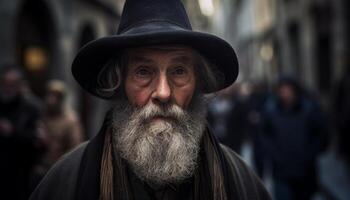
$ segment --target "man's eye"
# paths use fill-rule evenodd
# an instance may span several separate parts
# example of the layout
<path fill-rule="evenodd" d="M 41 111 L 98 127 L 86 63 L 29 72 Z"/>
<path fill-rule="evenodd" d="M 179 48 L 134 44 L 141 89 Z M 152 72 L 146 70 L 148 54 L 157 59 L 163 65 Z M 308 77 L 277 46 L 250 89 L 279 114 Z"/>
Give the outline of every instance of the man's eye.
<path fill-rule="evenodd" d="M 148 76 L 152 74 L 152 71 L 151 70 L 147 68 L 142 67 L 136 70 L 136 75 L 142 77 Z"/>
<path fill-rule="evenodd" d="M 175 75 L 184 75 L 186 73 L 186 69 L 185 69 L 182 67 L 177 67 L 177 69 L 176 67 L 172 73 Z"/>

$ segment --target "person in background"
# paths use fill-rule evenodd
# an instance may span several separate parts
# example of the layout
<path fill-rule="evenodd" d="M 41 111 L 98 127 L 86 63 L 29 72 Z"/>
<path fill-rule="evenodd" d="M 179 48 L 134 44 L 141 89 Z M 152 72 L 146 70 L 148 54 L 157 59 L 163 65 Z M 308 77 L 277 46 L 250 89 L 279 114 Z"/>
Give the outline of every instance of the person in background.
<path fill-rule="evenodd" d="M 328 133 L 328 127 L 323 113 L 320 109 L 317 103 L 308 98 L 294 79 L 290 78 L 282 78 L 277 85 L 275 93 L 272 97 L 267 100 L 263 113 L 262 138 L 267 158 L 273 167 L 272 172 L 273 173 L 275 200 L 309 200 L 317 189 L 317 174 L 315 165 L 317 156 L 325 149 L 326 140 Z"/>
<path fill-rule="evenodd" d="M 14 65 L 9 65 L 1 67 L 0 80 L 0 157 L 1 161 L 0 168 L 0 198 L 17 200 L 26 199 L 29 197 L 29 177 L 33 166 L 39 152 L 38 123 L 40 116 L 40 109 L 37 102 L 33 102 L 32 98 L 27 98 L 24 94 L 22 88 L 24 81 L 24 75 L 22 71 Z"/>
<path fill-rule="evenodd" d="M 77 116 L 77 115 L 67 104 L 67 99 L 68 93 L 67 88 L 64 82 L 59 80 L 52 80 L 48 83 L 44 102 L 45 106 L 43 120 L 43 127 L 45 131 L 48 143 L 47 147 L 47 153 L 44 159 L 45 163 L 50 167 L 63 155 L 75 147 L 82 142 L 84 138 L 80 121 Z"/>
<path fill-rule="evenodd" d="M 253 146 L 253 157 L 254 167 L 257 173 L 261 178 L 265 178 L 265 173 L 264 175 L 266 169 L 265 164 L 265 158 L 264 160 L 265 155 L 264 148 L 262 148 L 262 140 L 260 128 L 262 123 L 262 113 L 265 103 L 269 96 L 268 88 L 266 82 L 262 81 L 257 81 L 252 83 L 252 92 L 247 101 L 247 129 L 248 134 L 251 138 Z"/>
<path fill-rule="evenodd" d="M 240 154 L 242 144 L 245 137 L 246 125 L 246 109 L 245 102 L 240 97 L 240 83 L 220 91 L 216 95 L 211 101 L 208 106 L 208 121 L 212 128 L 214 133 L 218 140 L 232 149 L 236 152 Z"/>

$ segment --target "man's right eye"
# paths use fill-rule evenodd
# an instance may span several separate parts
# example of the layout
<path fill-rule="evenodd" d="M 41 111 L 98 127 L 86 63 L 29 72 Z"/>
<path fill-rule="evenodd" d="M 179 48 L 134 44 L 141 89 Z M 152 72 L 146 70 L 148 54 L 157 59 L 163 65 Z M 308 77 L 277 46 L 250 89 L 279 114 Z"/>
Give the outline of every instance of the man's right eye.
<path fill-rule="evenodd" d="M 152 75 L 152 72 L 149 68 L 145 67 L 141 67 L 137 68 L 135 72 L 137 76 L 142 77 L 147 77 Z"/>

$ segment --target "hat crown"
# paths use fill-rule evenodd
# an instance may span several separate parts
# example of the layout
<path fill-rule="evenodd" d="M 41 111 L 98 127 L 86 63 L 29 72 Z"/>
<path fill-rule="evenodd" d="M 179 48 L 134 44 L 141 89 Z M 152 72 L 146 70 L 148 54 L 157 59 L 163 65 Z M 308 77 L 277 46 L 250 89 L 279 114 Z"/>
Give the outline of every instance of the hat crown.
<path fill-rule="evenodd" d="M 181 27 L 185 29 L 192 30 L 185 8 L 180 0 L 126 0 L 123 10 L 118 30 L 118 34 L 122 33 L 139 24 L 155 21 L 162 21 L 170 23 Z"/>

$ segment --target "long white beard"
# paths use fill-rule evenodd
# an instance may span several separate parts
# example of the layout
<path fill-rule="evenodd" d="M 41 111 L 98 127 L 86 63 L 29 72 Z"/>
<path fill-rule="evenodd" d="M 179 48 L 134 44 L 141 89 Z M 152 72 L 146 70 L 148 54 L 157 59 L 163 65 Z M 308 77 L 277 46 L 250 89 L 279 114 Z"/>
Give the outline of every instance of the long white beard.
<path fill-rule="evenodd" d="M 200 149 L 200 142 L 205 128 L 206 120 L 206 111 L 203 98 L 197 98 L 191 105 L 191 110 L 185 111 L 175 104 L 161 106 L 151 103 L 141 108 L 135 108 L 124 102 L 116 106 L 113 113 L 113 137 L 116 153 L 125 159 L 139 178 L 153 184 L 162 185 L 169 183 L 177 183 L 192 176 L 196 168 L 198 154 Z M 158 120 L 151 120 L 159 116 Z"/>

